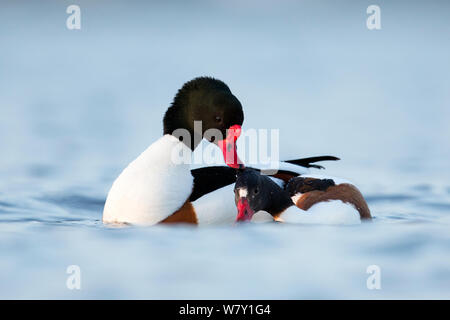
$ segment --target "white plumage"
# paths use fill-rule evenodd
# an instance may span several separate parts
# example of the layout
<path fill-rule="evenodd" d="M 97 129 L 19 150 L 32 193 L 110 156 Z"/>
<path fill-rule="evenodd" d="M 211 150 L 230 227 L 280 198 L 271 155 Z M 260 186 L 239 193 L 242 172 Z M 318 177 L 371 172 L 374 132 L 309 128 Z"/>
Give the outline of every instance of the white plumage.
<path fill-rule="evenodd" d="M 200 225 L 204 225 L 233 224 L 236 218 L 236 213 L 237 211 L 234 199 L 234 183 L 221 188 L 203 196 L 192 203 L 196 213 L 199 226 Z"/>
<path fill-rule="evenodd" d="M 173 153 L 181 151 L 190 155 L 192 151 L 175 137 L 171 135 L 164 135 L 150 146 L 137 158 L 126 167 L 113 184 L 106 201 L 102 220 L 109 223 L 122 222 L 145 225 L 153 225 L 164 219 L 180 208 L 192 193 L 193 180 L 189 163 L 174 163 Z"/>
<path fill-rule="evenodd" d="M 332 200 L 325 202 L 321 202 L 314 205 L 306 211 L 303 210 L 295 206 L 292 206 L 285 210 L 277 220 L 288 223 L 313 224 L 343 225 L 361 224 L 359 212 L 354 207 L 339 200 Z"/>

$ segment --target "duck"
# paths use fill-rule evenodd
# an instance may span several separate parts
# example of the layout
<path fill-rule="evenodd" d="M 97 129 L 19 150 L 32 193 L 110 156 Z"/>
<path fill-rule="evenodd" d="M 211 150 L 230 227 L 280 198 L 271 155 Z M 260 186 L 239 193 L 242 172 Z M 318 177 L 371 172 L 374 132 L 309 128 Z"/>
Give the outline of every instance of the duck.
<path fill-rule="evenodd" d="M 235 217 L 235 206 L 233 194 L 233 187 L 237 177 L 237 170 L 245 168 L 237 153 L 236 142 L 240 135 L 244 117 L 243 109 L 240 102 L 223 81 L 210 77 L 199 77 L 185 83 L 178 91 L 163 117 L 163 135 L 145 150 L 123 170 L 113 183 L 107 195 L 103 211 L 102 221 L 106 224 L 155 225 L 160 224 L 183 223 L 199 225 L 234 223 Z M 225 166 L 209 166 L 193 169 L 189 161 L 182 161 L 191 159 L 192 153 L 203 139 L 217 146 L 221 150 L 225 162 Z M 316 162 L 327 160 L 339 160 L 331 155 L 283 161 L 280 165 L 280 170 L 273 174 L 274 178 L 290 179 L 308 171 L 310 167 L 319 167 Z M 210 135 L 211 129 L 216 133 Z M 257 171 L 264 169 L 252 168 Z"/>
<path fill-rule="evenodd" d="M 304 224 L 328 224 L 333 225 L 340 224 L 344 225 L 353 224 L 359 224 L 364 221 L 370 221 L 372 217 L 368 205 L 358 188 L 347 180 L 311 174 L 300 175 L 280 184 L 271 177 L 262 174 L 256 170 L 246 168 L 239 171 L 234 189 L 237 211 L 236 222 L 252 221 L 255 215 L 261 217 L 263 213 L 271 215 L 269 220 L 278 222 Z"/>

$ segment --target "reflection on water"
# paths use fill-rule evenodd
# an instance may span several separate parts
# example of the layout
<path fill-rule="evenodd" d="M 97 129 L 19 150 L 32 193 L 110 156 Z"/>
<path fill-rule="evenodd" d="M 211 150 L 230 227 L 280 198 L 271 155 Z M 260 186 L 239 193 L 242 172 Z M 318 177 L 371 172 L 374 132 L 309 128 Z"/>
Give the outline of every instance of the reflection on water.
<path fill-rule="evenodd" d="M 291 3 L 281 6 L 266 2 L 198 4 L 194 9 L 142 3 L 135 9 L 116 2 L 106 8 L 81 1 L 83 30 L 75 32 L 65 30 L 64 9 L 50 2 L 38 8 L 26 3 L 5 5 L 0 12 L 2 49 L 0 53 L 0 217 L 0 298 L 450 298 L 450 153 L 449 104 L 448 85 L 450 81 L 449 42 L 442 42 L 436 30 L 449 31 L 448 11 L 409 3 L 409 17 L 404 16 L 401 2 L 382 3 L 383 30 L 369 33 L 365 27 L 365 7 L 355 3 L 326 10 L 322 5 Z M 161 134 L 161 118 L 177 88 L 185 81 L 204 74 L 224 79 L 245 106 L 245 128 L 280 128 L 280 159 L 333 153 L 344 160 L 325 164 L 328 174 L 348 178 L 360 186 L 375 217 L 374 222 L 354 227 L 300 226 L 273 224 L 202 228 L 185 227 L 123 228 L 102 225 L 101 214 L 107 191 L 122 168 Z M 82 291 L 66 289 L 66 267 L 79 264 L 82 272 Z M 379 265 L 382 273 L 382 290 L 367 290 L 367 266 Z"/>

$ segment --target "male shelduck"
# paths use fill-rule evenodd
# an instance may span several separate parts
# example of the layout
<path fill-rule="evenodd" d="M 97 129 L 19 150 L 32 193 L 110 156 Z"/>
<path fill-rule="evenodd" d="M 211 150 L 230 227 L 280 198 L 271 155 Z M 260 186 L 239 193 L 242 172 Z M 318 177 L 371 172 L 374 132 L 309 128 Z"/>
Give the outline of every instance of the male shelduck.
<path fill-rule="evenodd" d="M 371 214 L 366 202 L 358 189 L 352 183 L 339 179 L 322 178 L 318 176 L 304 175 L 292 178 L 286 183 L 277 183 L 270 177 L 262 175 L 258 171 L 247 168 L 238 173 L 237 180 L 235 184 L 235 202 L 238 210 L 236 222 L 251 220 L 255 213 L 261 211 L 269 213 L 274 221 L 293 223 L 316 224 L 356 224 L 364 220 L 371 220 Z"/>
<path fill-rule="evenodd" d="M 236 140 L 239 135 L 244 118 L 241 104 L 224 82 L 208 77 L 200 77 L 185 83 L 176 95 L 171 105 L 164 115 L 163 126 L 164 135 L 152 144 L 139 156 L 126 167 L 114 182 L 108 194 L 103 213 L 103 223 L 121 223 L 145 225 L 152 225 L 160 223 L 181 223 L 204 224 L 233 223 L 235 219 L 235 206 L 233 194 L 233 185 L 236 180 L 236 168 L 243 167 L 236 154 Z M 222 151 L 227 166 L 205 167 L 191 170 L 191 164 L 174 160 L 173 155 L 182 153 L 189 156 L 203 138 L 217 145 Z M 324 160 L 337 160 L 333 157 L 325 156 L 295 160 L 283 164 L 278 174 L 291 177 L 307 172 L 307 167 L 317 167 L 311 163 Z M 212 136 L 205 137 L 205 132 L 210 129 L 217 129 L 224 139 L 220 140 Z M 173 133 L 181 129 L 188 133 L 188 139 Z M 202 127 L 200 133 L 195 127 L 195 121 L 201 121 Z"/>

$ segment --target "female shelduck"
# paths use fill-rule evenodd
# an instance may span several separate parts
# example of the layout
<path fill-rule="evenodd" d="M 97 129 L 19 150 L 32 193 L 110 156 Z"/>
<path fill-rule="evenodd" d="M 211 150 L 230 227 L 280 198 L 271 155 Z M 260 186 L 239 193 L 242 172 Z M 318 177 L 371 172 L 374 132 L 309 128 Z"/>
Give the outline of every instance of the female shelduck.
<path fill-rule="evenodd" d="M 176 95 L 171 105 L 164 115 L 163 126 L 164 135 L 150 146 L 137 158 L 128 165 L 114 182 L 108 194 L 103 213 L 103 223 L 123 223 L 145 225 L 152 225 L 160 223 L 187 223 L 200 224 L 233 223 L 235 219 L 235 205 L 233 197 L 233 185 L 236 180 L 236 168 L 243 167 L 236 154 L 236 140 L 239 136 L 244 117 L 241 104 L 223 81 L 207 77 L 200 77 L 185 83 Z M 205 167 L 191 170 L 191 163 L 174 159 L 174 155 L 184 154 L 189 156 L 203 138 L 217 145 L 222 151 L 227 166 Z M 326 156 L 294 160 L 289 163 L 284 163 L 279 174 L 285 174 L 291 177 L 307 172 L 307 167 L 316 166 L 311 163 L 323 160 L 336 160 L 337 158 Z M 218 130 L 224 139 L 217 139 L 210 135 L 205 136 L 205 132 L 210 129 Z M 201 131 L 197 129 L 195 121 L 201 121 Z M 180 130 L 188 135 L 179 135 Z"/>
<path fill-rule="evenodd" d="M 371 214 L 366 202 L 358 189 L 350 183 L 340 179 L 332 179 L 311 175 L 304 175 L 292 178 L 286 184 L 277 182 L 267 176 L 261 175 L 258 171 L 246 168 L 239 173 L 235 185 L 235 202 L 238 210 L 236 222 L 251 220 L 255 213 L 261 211 L 269 213 L 272 219 L 279 222 L 313 224 L 354 224 L 359 223 L 363 220 L 371 220 Z"/>

